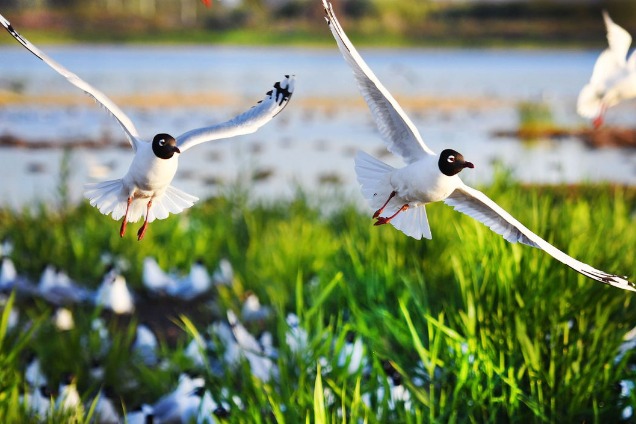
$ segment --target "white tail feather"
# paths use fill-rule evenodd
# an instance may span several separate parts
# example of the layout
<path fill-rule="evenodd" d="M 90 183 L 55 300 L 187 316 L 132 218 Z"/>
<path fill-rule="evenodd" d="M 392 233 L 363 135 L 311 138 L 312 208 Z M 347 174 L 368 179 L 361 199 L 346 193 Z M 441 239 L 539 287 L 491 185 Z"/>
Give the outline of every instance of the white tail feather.
<path fill-rule="evenodd" d="M 412 237 L 419 240 L 423 237 L 428 239 L 432 239 L 432 235 L 429 226 L 424 203 L 416 206 L 412 206 L 407 210 L 398 214 L 395 218 L 392 219 L 390 223 L 397 229 L 401 231 L 408 236 Z"/>
<path fill-rule="evenodd" d="M 99 211 L 105 215 L 111 215 L 114 220 L 120 220 L 124 215 L 126 210 L 128 194 L 124 189 L 122 179 L 117 179 L 91 184 L 87 184 L 84 196 L 89 200 L 91 205 L 99 209 Z M 152 222 L 156 219 L 165 219 L 171 214 L 177 214 L 190 207 L 199 199 L 172 186 L 168 186 L 164 193 L 152 199 L 152 206 L 148 215 L 148 222 Z M 131 204 L 129 209 L 127 222 L 136 222 L 146 215 L 148 198 L 135 198 Z"/>
<path fill-rule="evenodd" d="M 599 90 L 597 86 L 591 83 L 584 86 L 579 95 L 577 103 L 577 112 L 582 116 L 589 119 L 597 118 L 601 112 L 602 106 L 601 98 L 599 94 Z"/>
<path fill-rule="evenodd" d="M 355 170 L 363 195 L 373 209 L 377 210 L 384 204 L 394 190 L 390 183 L 390 174 L 396 169 L 364 152 L 359 151 L 355 158 Z M 417 205 L 409 205 L 409 209 L 399 214 L 390 221 L 394 227 L 409 236 L 418 239 L 423 237 L 431 239 L 432 237 L 424 205 L 420 204 Z M 387 204 L 384 216 L 392 215 L 403 206 L 406 202 L 397 195 Z"/>

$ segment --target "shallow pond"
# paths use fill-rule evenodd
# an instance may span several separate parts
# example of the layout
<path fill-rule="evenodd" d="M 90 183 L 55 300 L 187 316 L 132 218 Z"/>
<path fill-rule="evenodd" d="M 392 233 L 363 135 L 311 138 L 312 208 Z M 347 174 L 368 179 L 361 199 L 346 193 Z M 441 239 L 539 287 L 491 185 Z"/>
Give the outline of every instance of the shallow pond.
<path fill-rule="evenodd" d="M 226 120 L 252 106 L 284 74 L 296 74 L 296 92 L 288 108 L 254 135 L 201 145 L 183 155 L 174 185 L 200 197 L 213 196 L 222 184 L 241 178 L 254 180 L 254 194 L 266 197 L 291 194 L 298 185 L 314 190 L 330 190 L 333 186 L 359 197 L 353 169 L 353 154 L 360 148 L 378 156 L 385 153 L 384 146 L 357 91 L 351 73 L 336 48 L 310 49 L 280 47 L 125 46 L 42 46 L 47 53 L 110 96 L 130 115 L 143 137 L 151 138 L 157 131 L 177 135 L 192 128 Z M 513 176 L 524 182 L 560 182 L 603 181 L 636 184 L 636 151 L 623 149 L 588 149 L 578 138 L 523 143 L 514 138 L 495 138 L 493 131 L 515 129 L 518 124 L 517 106 L 521 101 L 544 102 L 550 107 L 555 123 L 570 126 L 590 125 L 574 113 L 578 91 L 588 81 L 598 51 L 547 50 L 453 49 L 362 49 L 362 54 L 383 82 L 403 106 L 432 150 L 455 147 L 477 166 L 461 175 L 469 185 L 490 182 L 495 161 L 513 170 Z M 18 94 L 17 100 L 0 101 L 0 134 L 10 134 L 23 139 L 54 142 L 104 138 L 120 141 L 124 136 L 112 118 L 86 96 L 20 46 L 0 46 L 0 100 Z M 1 148 L 0 205 L 21 205 L 35 200 L 55 201 L 63 154 L 60 149 L 41 150 Z M 121 177 L 132 159 L 131 151 L 114 147 L 100 150 L 72 149 L 70 159 L 70 192 L 72 199 L 80 199 L 84 182 Z M 609 111 L 607 125 L 633 126 L 636 103 L 627 103 Z M 401 161 L 385 156 L 392 164 L 399 165 Z"/>

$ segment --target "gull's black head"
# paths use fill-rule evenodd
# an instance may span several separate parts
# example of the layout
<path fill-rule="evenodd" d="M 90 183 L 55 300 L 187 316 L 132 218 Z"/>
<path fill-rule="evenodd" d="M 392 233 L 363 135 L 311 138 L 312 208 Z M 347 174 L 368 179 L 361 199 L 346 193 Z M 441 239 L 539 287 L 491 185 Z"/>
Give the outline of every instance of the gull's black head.
<path fill-rule="evenodd" d="M 160 133 L 155 136 L 152 143 L 152 148 L 155 155 L 159 158 L 164 159 L 168 159 L 172 158 L 175 153 L 180 153 L 179 149 L 176 145 L 176 141 L 173 137 L 168 134 Z"/>
<path fill-rule="evenodd" d="M 457 174 L 465 168 L 474 168 L 474 165 L 470 162 L 466 161 L 461 153 L 451 149 L 446 149 L 441 152 L 440 157 L 438 163 L 439 168 L 442 173 L 448 176 L 452 176 Z"/>

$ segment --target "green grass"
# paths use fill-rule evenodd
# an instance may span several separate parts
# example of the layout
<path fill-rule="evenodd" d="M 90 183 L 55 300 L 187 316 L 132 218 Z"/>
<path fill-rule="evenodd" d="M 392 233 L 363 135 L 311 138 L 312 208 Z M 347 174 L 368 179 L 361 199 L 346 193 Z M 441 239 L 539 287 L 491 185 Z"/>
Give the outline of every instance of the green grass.
<path fill-rule="evenodd" d="M 636 400 L 619 396 L 618 382 L 635 379 L 630 354 L 614 363 L 623 336 L 636 322 L 633 294 L 586 279 L 535 248 L 510 244 L 480 224 L 442 204 L 427 207 L 434 240 L 416 241 L 389 227 L 373 227 L 369 211 L 361 212 L 343 200 L 315 199 L 301 192 L 291 201 L 248 203 L 249 191 L 235 190 L 222 197 L 197 204 L 188 212 L 151 225 L 144 241 L 137 242 L 132 231 L 120 240 L 117 223 L 85 204 L 56 211 L 43 206 L 19 211 L 0 210 L 0 238 L 9 238 L 16 245 L 12 256 L 19 271 L 37 281 L 42 266 L 50 261 L 68 271 L 72 278 L 94 288 L 105 271 L 99 257 L 106 252 L 128 260 L 127 283 L 139 293 L 142 258 L 153 255 L 164 269 L 176 268 L 185 273 L 194 259 L 201 257 L 211 271 L 224 256 L 235 266 L 236 279 L 233 286 L 215 289 L 216 304 L 221 311 L 231 308 L 238 312 L 246 291 L 254 291 L 275 313 L 266 324 L 278 349 L 279 378 L 264 383 L 251 375 L 248 364 L 218 374 L 202 369 L 212 395 L 231 406 L 230 422 L 454 422 L 619 422 L 622 409 Z M 525 187 L 501 177 L 485 192 L 530 228 L 573 256 L 602 270 L 636 275 L 636 234 L 635 228 L 636 190 L 604 185 L 569 187 Z M 89 323 L 101 312 L 88 307 L 75 307 L 76 328 L 60 334 L 49 320 L 53 308 L 41 301 L 17 302 L 9 298 L 0 321 L 0 422 L 26 421 L 25 410 L 16 399 L 25 391 L 23 353 L 32 349 L 41 358 L 50 381 L 57 382 L 63 372 L 75 372 L 83 399 L 90 402 L 99 386 L 88 375 L 89 362 L 100 348 Z M 180 371 L 189 367 L 182 350 L 196 333 L 207 335 L 210 322 L 189 321 L 187 314 L 169 317 L 182 324 L 181 339 L 174 344 L 163 341 L 160 355 L 169 366 L 149 368 L 132 359 L 129 350 L 137 320 L 109 319 L 108 328 L 113 342 L 104 359 L 106 369 L 105 380 L 129 410 L 143 402 L 152 403 L 175 384 Z M 351 374 L 337 360 L 348 334 L 361 338 L 365 348 L 367 366 Z M 307 350 L 296 353 L 285 344 L 286 314 L 295 312 L 308 336 Z M 411 403 L 390 405 L 388 397 L 377 394 L 391 390 L 386 375 L 387 363 L 399 372 Z M 17 330 L 5 331 L 9 309 L 19 308 L 21 319 Z M 333 213 L 321 213 L 321 202 L 340 202 Z M 139 382 L 133 389 L 123 382 Z M 241 408 L 231 396 L 242 398 Z"/>

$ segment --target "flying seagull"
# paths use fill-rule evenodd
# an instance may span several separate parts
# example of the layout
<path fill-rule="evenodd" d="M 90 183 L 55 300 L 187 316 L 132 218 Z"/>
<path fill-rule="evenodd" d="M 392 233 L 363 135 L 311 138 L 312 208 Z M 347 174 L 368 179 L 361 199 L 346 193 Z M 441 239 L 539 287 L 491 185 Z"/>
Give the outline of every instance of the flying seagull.
<path fill-rule="evenodd" d="M 441 201 L 483 223 L 512 243 L 519 242 L 541 249 L 581 274 L 598 281 L 627 290 L 636 291 L 636 286 L 625 278 L 598 270 L 565 254 L 529 230 L 484 194 L 464 184 L 458 175 L 463 169 L 475 167 L 457 151 L 445 148 L 438 156 L 424 143 L 418 131 L 394 98 L 381 83 L 356 50 L 341 27 L 329 2 L 322 0 L 326 13 L 326 20 L 346 61 L 352 69 L 359 89 L 370 109 L 382 137 L 391 153 L 401 156 L 407 165 L 402 168 L 396 169 L 365 153 L 359 151 L 355 159 L 355 170 L 364 196 L 376 211 L 373 216 L 376 220 L 375 225 L 390 224 L 415 239 L 432 238 L 425 210 L 425 204 Z"/>
<path fill-rule="evenodd" d="M 127 222 L 135 222 L 145 215 L 144 223 L 137 233 L 139 241 L 144 237 L 148 224 L 156 219 L 166 219 L 170 213 L 176 214 L 192 206 L 197 198 L 170 185 L 178 168 L 178 159 L 181 153 L 201 143 L 252 133 L 265 124 L 285 108 L 289 101 L 293 92 L 294 78 L 287 75 L 282 81 L 277 82 L 261 101 L 249 110 L 226 122 L 207 127 L 191 130 L 176 137 L 163 133 L 156 134 L 151 142 L 140 137 L 133 123 L 117 105 L 105 95 L 49 57 L 19 34 L 1 14 L 0 22 L 13 37 L 37 57 L 63 76 L 72 84 L 83 90 L 112 114 L 122 127 L 133 149 L 134 157 L 128 171 L 123 178 L 87 185 L 85 195 L 100 212 L 117 220 L 123 218 L 120 230 L 120 237 L 124 235 Z"/>
<path fill-rule="evenodd" d="M 616 105 L 622 101 L 636 97 L 636 55 L 632 53 L 628 59 L 628 54 L 632 40 L 631 36 L 625 29 L 614 23 L 607 12 L 603 10 L 603 17 L 606 28 L 609 47 L 600 54 L 594 66 L 590 82 L 584 86 L 579 95 L 577 103 L 577 110 L 580 115 L 593 121 L 594 127 L 598 128 L 602 125 L 607 109 Z"/>

